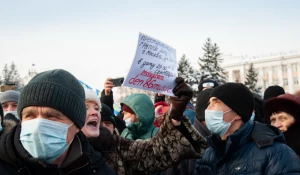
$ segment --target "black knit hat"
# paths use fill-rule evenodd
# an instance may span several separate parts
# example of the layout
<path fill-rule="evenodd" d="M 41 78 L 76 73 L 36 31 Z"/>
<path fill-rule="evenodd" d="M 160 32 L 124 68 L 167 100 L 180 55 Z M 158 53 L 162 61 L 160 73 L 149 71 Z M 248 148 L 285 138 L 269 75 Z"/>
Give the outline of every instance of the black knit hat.
<path fill-rule="evenodd" d="M 216 97 L 226 104 L 228 106 L 240 116 L 244 122 L 247 122 L 250 118 L 254 109 L 254 100 L 253 95 L 249 89 L 244 85 L 240 83 L 227 83 L 213 89 L 210 94 L 210 97 Z"/>
<path fill-rule="evenodd" d="M 208 106 L 210 92 L 214 89 L 211 88 L 210 89 L 206 89 L 198 93 L 200 94 L 197 95 L 195 111 L 196 113 L 196 117 L 197 117 L 199 121 L 205 121 L 205 111 Z"/>
<path fill-rule="evenodd" d="M 37 74 L 23 89 L 20 95 L 18 106 L 17 110 L 21 120 L 22 118 L 22 110 L 29 106 L 43 106 L 52 108 L 57 110 L 61 112 L 73 121 L 80 129 L 84 126 L 86 117 L 85 94 L 82 86 L 76 78 L 70 73 L 64 70 L 60 69 L 56 69 Z"/>
<path fill-rule="evenodd" d="M 275 86 L 270 86 L 266 89 L 264 93 L 264 97 L 263 100 L 265 101 L 271 98 L 273 98 L 283 94 L 285 94 L 285 90 L 281 87 L 277 85 L 273 85 Z"/>
<path fill-rule="evenodd" d="M 101 121 L 111 121 L 109 122 L 113 123 L 113 124 L 115 128 L 115 119 L 114 119 L 115 117 L 113 113 L 110 108 L 106 105 L 102 103 L 101 106 L 102 104 L 101 113 L 100 111 L 101 115 Z"/>
<path fill-rule="evenodd" d="M 215 81 L 211 79 L 205 79 L 199 83 L 198 90 L 199 92 L 203 90 L 203 88 L 207 87 L 211 87 L 214 88 L 220 85 Z"/>

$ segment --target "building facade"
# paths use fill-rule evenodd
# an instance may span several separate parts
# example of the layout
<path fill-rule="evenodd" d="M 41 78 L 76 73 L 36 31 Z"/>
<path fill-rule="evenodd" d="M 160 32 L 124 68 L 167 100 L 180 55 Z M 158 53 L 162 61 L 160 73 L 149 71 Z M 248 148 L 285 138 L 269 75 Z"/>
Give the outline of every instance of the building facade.
<path fill-rule="evenodd" d="M 262 93 L 268 87 L 272 85 L 278 85 L 284 88 L 287 93 L 293 93 L 300 90 L 299 81 L 300 83 L 300 49 L 295 51 L 276 53 L 278 54 L 272 54 L 253 57 L 242 56 L 238 57 L 227 56 L 223 58 L 225 62 L 221 65 L 225 70 L 225 72 L 228 82 L 236 82 L 245 83 L 246 77 L 249 67 L 250 63 L 253 63 L 254 68 L 258 74 L 258 80 L 257 85 L 262 88 Z"/>

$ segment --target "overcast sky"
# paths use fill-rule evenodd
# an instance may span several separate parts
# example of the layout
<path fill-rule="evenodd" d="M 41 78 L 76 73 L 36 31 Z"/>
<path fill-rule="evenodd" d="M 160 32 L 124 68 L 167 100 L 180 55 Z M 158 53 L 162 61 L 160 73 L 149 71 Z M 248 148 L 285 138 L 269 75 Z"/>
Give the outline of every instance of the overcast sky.
<path fill-rule="evenodd" d="M 194 0 L 186 1 L 164 0 L 138 1 L 112 0 L 108 1 L 94 0 L 85 1 L 73 0 L 53 0 L 49 1 L 43 0 L 0 0 L 0 70 L 2 70 L 5 63 L 15 62 L 22 76 L 26 75 L 32 64 L 36 65 L 36 71 L 41 71 L 58 68 L 63 68 L 73 73 L 76 77 L 94 88 L 102 89 L 105 77 L 114 77 L 125 76 L 135 55 L 139 31 L 160 40 L 175 48 L 177 53 L 177 61 L 184 53 L 195 64 L 199 56 L 203 54 L 202 46 L 208 37 L 218 44 L 223 54 L 244 55 L 255 55 L 300 49 L 300 1 L 294 0 L 281 1 L 277 0 L 219 1 L 206 1 Z"/>

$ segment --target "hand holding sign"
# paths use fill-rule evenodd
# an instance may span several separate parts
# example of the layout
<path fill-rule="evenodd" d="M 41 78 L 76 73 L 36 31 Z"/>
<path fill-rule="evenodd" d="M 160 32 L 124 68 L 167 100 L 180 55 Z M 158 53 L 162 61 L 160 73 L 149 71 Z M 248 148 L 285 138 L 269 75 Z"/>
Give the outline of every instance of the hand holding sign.
<path fill-rule="evenodd" d="M 138 43 L 136 54 L 134 59 L 130 70 L 123 84 L 125 86 L 147 90 L 164 94 L 171 96 L 175 96 L 172 91 L 175 85 L 174 81 L 177 75 L 177 70 L 176 51 L 171 47 L 167 45 L 160 41 L 140 33 Z"/>
<path fill-rule="evenodd" d="M 181 121 L 181 119 L 186 108 L 186 106 L 191 99 L 192 99 L 193 93 L 192 89 L 185 83 L 183 78 L 181 77 L 177 77 L 175 81 L 176 81 L 176 85 L 173 90 L 173 93 L 178 97 L 170 97 L 170 100 L 172 105 L 170 113 L 171 118 L 178 121 Z"/>

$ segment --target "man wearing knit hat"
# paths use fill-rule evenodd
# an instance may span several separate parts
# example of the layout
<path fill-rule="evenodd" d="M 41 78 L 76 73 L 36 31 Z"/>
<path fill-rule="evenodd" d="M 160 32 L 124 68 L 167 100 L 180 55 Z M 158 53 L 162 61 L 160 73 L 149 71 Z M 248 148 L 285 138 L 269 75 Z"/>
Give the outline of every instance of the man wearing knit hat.
<path fill-rule="evenodd" d="M 17 113 L 18 99 L 19 101 L 20 92 L 13 90 L 7 90 L 9 91 L 2 92 L 0 95 L 0 102 L 4 111 L 4 116 L 9 113 L 14 115 L 16 119 L 19 119 L 19 117 Z"/>
<path fill-rule="evenodd" d="M 101 126 L 106 127 L 110 132 L 112 135 L 115 131 L 118 136 L 119 134 L 119 133 L 117 129 L 115 128 L 116 126 L 115 121 L 115 117 L 113 113 L 109 107 L 107 105 L 103 104 L 102 103 L 102 108 L 100 113 L 101 115 Z"/>
<path fill-rule="evenodd" d="M 211 146 L 205 152 L 202 158 L 196 162 L 195 173 L 200 174 L 250 174 L 254 172 L 261 174 L 275 174 L 300 173 L 300 162 L 295 153 L 286 144 L 282 133 L 275 127 L 254 122 L 250 119 L 252 115 L 254 107 L 254 103 L 253 96 L 249 89 L 244 85 L 239 83 L 227 83 L 213 89 L 210 94 L 209 104 L 205 112 L 205 120 L 208 128 L 212 134 L 207 138 Z"/>
<path fill-rule="evenodd" d="M 285 94 L 285 90 L 280 86 L 276 85 L 272 86 L 270 86 L 264 91 L 264 95 L 263 100 L 266 101 L 272 98 L 274 98 L 280 95 Z"/>
<path fill-rule="evenodd" d="M 10 174 L 30 174 L 35 175 L 46 174 L 114 174 L 113 170 L 104 162 L 97 164 L 91 162 L 93 156 L 97 158 L 97 152 L 94 152 L 92 148 L 87 141 L 85 135 L 79 130 L 84 126 L 86 117 L 85 94 L 82 86 L 74 76 L 65 70 L 55 69 L 38 74 L 25 86 L 20 95 L 19 102 L 17 110 L 21 120 L 21 123 L 15 127 L 7 134 L 1 136 L 0 159 L 0 171 L 2 175 Z"/>
<path fill-rule="evenodd" d="M 198 86 L 198 91 L 200 92 L 206 89 L 213 88 L 217 87 L 218 86 L 220 85 L 215 81 L 211 79 L 205 79 L 201 81 Z"/>

